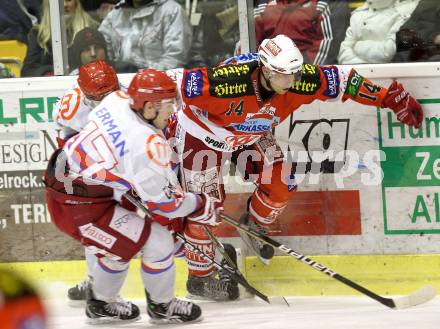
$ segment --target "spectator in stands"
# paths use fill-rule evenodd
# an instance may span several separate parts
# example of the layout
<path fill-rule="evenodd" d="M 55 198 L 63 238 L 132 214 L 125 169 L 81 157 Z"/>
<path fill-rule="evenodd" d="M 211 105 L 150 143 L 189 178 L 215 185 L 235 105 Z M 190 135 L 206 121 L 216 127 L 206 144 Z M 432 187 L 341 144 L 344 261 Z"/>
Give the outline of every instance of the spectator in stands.
<path fill-rule="evenodd" d="M 97 20 L 98 18 L 99 22 L 102 22 L 109 12 L 114 9 L 115 6 L 118 2 L 118 0 L 111 1 L 109 0 L 107 1 L 103 1 L 97 9 L 96 12 Z"/>
<path fill-rule="evenodd" d="M 43 0 L 42 13 L 42 18 L 41 23 L 35 26 L 31 31 L 29 38 L 29 43 L 26 57 L 21 74 L 23 76 L 47 76 L 53 75 L 53 62 L 52 55 L 51 34 L 49 0 Z M 83 9 L 79 0 L 64 0 L 64 15 L 67 37 L 68 46 L 70 47 L 76 34 L 81 30 L 88 26 L 93 27 L 97 27 L 97 22 L 92 19 Z"/>
<path fill-rule="evenodd" d="M 333 39 L 333 30 L 337 27 L 344 29 L 343 20 L 332 28 L 331 10 L 330 4 L 334 1 L 312 0 L 282 0 L 270 1 L 265 0 L 257 2 L 254 13 L 255 17 L 255 23 L 257 47 L 264 38 L 271 38 L 279 34 L 284 34 L 291 38 L 302 52 L 305 57 L 305 61 L 316 64 L 322 64 L 326 63 L 330 60 L 328 57 Z M 346 1 L 342 1 L 342 5 L 345 5 L 345 12 L 348 18 L 348 6 Z"/>
<path fill-rule="evenodd" d="M 189 50 L 191 46 L 192 32 L 188 19 L 182 7 L 173 0 L 126 0 L 120 2 L 106 17 L 100 25 L 99 30 L 106 39 L 110 60 L 129 62 L 136 65 L 140 68 L 147 67 L 162 70 L 181 67 L 186 64 Z"/>
<path fill-rule="evenodd" d="M 396 33 L 409 17 L 417 4 L 417 0 L 396 1 L 394 0 L 368 0 L 365 4 L 352 12 L 349 28 L 347 30 L 345 40 L 342 42 L 338 58 L 339 64 L 381 63 L 390 63 L 396 52 Z"/>
<path fill-rule="evenodd" d="M 397 34 L 397 53 L 392 62 L 432 61 L 440 61 L 440 2 L 437 0 L 420 0 L 420 1 L 407 22 L 403 24 Z"/>
<path fill-rule="evenodd" d="M 188 67 L 192 67 L 213 66 L 226 59 L 234 55 L 235 45 L 239 39 L 238 8 L 235 0 L 230 0 L 221 2 L 198 2 L 196 12 L 201 14 L 201 20 L 194 26 L 193 41 L 190 53 Z"/>
<path fill-rule="evenodd" d="M 79 66 L 84 65 L 97 60 L 107 60 L 106 49 L 106 45 L 105 40 L 102 34 L 94 28 L 86 27 L 86 28 L 78 32 L 75 37 L 69 53 L 69 64 L 70 70 L 74 71 L 70 74 L 77 74 Z"/>
<path fill-rule="evenodd" d="M 119 1 L 120 0 L 83 0 L 83 8 L 95 19 L 100 22 L 104 19 L 107 15 L 115 6 Z"/>
<path fill-rule="evenodd" d="M 79 71 L 78 70 L 80 66 L 88 64 L 97 60 L 104 60 L 108 62 L 106 43 L 103 35 L 95 28 L 86 27 L 86 28 L 78 32 L 75 37 L 69 53 L 69 64 L 71 72 L 70 75 L 77 75 Z M 117 62 L 115 63 L 110 63 L 118 73 L 133 73 L 137 71 L 137 67 L 129 63 Z"/>
<path fill-rule="evenodd" d="M 37 24 L 40 17 L 41 0 L 18 0 L 14 1 L 2 1 L 0 8 L 0 40 L 16 40 L 27 44 L 28 40 L 28 34 L 33 25 Z"/>

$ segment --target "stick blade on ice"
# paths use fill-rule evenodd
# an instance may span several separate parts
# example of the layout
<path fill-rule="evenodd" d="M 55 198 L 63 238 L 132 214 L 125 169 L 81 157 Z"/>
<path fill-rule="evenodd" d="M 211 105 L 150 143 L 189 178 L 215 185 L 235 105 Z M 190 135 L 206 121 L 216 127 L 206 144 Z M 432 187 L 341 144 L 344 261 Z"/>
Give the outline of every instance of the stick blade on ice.
<path fill-rule="evenodd" d="M 272 296 L 268 298 L 271 305 L 275 305 L 291 307 L 289 303 L 284 296 Z"/>
<path fill-rule="evenodd" d="M 429 285 L 422 288 L 407 296 L 400 297 L 393 299 L 395 305 L 395 309 L 402 309 L 422 304 L 432 299 L 436 296 L 436 288 L 430 285 Z"/>

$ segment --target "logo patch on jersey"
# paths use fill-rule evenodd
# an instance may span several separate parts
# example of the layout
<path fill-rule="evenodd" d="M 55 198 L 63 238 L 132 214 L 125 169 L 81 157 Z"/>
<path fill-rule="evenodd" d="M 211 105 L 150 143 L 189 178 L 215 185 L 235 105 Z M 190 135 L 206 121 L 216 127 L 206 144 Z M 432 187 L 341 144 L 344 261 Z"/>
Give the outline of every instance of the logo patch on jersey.
<path fill-rule="evenodd" d="M 224 65 L 219 67 L 208 69 L 208 77 L 210 84 L 209 92 L 211 96 L 222 98 L 231 98 L 254 94 L 254 89 L 251 82 L 251 74 L 258 65 L 258 62 L 250 62 L 252 63 Z"/>
<path fill-rule="evenodd" d="M 234 135 L 230 136 L 226 136 L 225 141 L 229 144 L 231 148 L 236 148 L 245 145 L 250 145 L 256 142 L 260 137 L 259 135 L 245 135 L 237 136 Z"/>
<path fill-rule="evenodd" d="M 149 158 L 156 164 L 162 167 L 167 167 L 170 165 L 170 161 L 171 151 L 167 142 L 158 134 L 151 134 L 148 138 L 146 142 L 146 152 Z"/>
<path fill-rule="evenodd" d="M 345 92 L 347 94 L 353 96 L 351 97 L 356 97 L 358 93 L 361 86 L 362 80 L 363 82 L 363 77 L 358 74 L 355 70 L 352 70 L 347 82 L 347 86 Z"/>
<path fill-rule="evenodd" d="M 229 150 L 230 150 L 230 148 L 228 144 L 225 143 L 227 142 L 216 140 L 208 136 L 206 136 L 204 142 L 210 147 L 220 151 Z"/>
<path fill-rule="evenodd" d="M 316 66 L 309 64 L 304 64 L 302 68 L 301 76 L 301 80 L 294 82 L 293 86 L 290 89 L 290 91 L 298 94 L 311 95 L 315 94 L 321 86 L 321 81 L 319 72 Z"/>
<path fill-rule="evenodd" d="M 237 65 L 225 65 L 218 67 L 210 69 L 209 76 L 213 78 L 222 77 L 239 77 L 243 75 L 246 75 L 250 70 L 250 66 L 247 64 L 239 64 Z"/>
<path fill-rule="evenodd" d="M 215 96 L 222 98 L 233 97 L 241 96 L 246 94 L 246 91 L 248 87 L 248 84 L 244 83 L 237 83 L 233 84 L 225 83 L 224 84 L 220 84 L 214 87 L 214 92 Z"/>
<path fill-rule="evenodd" d="M 232 125 L 232 126 L 235 130 L 240 132 L 255 133 L 259 133 L 269 131 L 272 129 L 273 120 L 265 119 L 259 118 L 261 119 L 254 119 L 248 120 L 242 123 Z"/>
<path fill-rule="evenodd" d="M 335 98 L 338 96 L 339 92 L 339 82 L 338 69 L 335 67 L 327 68 L 329 67 L 323 67 L 322 70 L 324 74 L 324 76 L 327 82 L 327 87 L 324 92 L 323 94 L 331 98 Z"/>
<path fill-rule="evenodd" d="M 202 70 L 194 70 L 196 71 L 192 71 L 186 72 L 184 86 L 184 93 L 187 98 L 192 98 L 203 95 L 202 94 L 203 86 L 203 75 L 201 71 Z"/>

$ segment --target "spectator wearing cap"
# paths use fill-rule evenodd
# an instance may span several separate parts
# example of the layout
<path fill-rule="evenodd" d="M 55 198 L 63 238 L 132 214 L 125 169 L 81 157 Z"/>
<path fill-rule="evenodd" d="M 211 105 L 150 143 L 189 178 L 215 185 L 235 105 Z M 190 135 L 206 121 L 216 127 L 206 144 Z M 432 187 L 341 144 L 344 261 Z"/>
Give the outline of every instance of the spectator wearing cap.
<path fill-rule="evenodd" d="M 97 60 L 104 60 L 113 66 L 118 73 L 133 73 L 137 71 L 138 67 L 129 63 L 119 61 L 113 62 L 109 61 L 108 58 L 106 44 L 104 37 L 97 29 L 87 27 L 76 34 L 72 47 L 70 48 L 69 59 L 69 64 L 71 72 L 70 75 L 77 75 L 79 71 L 80 66 L 88 64 Z"/>
<path fill-rule="evenodd" d="M 106 47 L 105 39 L 101 33 L 97 30 L 93 28 L 88 27 L 78 32 L 74 39 L 73 44 L 70 50 L 69 59 L 69 64 L 71 71 L 73 68 L 77 75 L 77 70 L 81 65 L 85 65 L 91 62 L 98 60 L 107 60 Z"/>

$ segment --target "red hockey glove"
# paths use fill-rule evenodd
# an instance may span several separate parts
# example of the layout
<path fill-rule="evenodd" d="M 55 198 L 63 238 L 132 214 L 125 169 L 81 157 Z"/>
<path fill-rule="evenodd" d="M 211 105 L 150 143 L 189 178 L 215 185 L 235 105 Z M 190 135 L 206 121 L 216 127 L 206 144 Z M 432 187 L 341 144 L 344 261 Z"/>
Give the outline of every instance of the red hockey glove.
<path fill-rule="evenodd" d="M 216 199 L 210 197 L 205 192 L 199 195 L 201 204 L 200 207 L 188 216 L 187 215 L 188 220 L 200 223 L 206 225 L 216 226 L 220 223 L 218 220 L 218 214 L 223 208 L 220 201 Z"/>
<path fill-rule="evenodd" d="M 403 123 L 418 128 L 423 120 L 423 111 L 420 104 L 406 91 L 404 89 L 401 83 L 396 82 L 398 81 L 393 81 L 393 82 L 388 89 L 388 91 L 382 103 L 382 107 L 386 107 L 390 109 L 397 115 L 397 119 Z"/>

